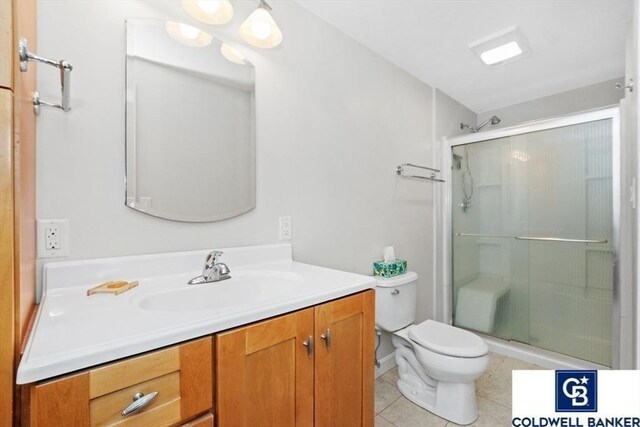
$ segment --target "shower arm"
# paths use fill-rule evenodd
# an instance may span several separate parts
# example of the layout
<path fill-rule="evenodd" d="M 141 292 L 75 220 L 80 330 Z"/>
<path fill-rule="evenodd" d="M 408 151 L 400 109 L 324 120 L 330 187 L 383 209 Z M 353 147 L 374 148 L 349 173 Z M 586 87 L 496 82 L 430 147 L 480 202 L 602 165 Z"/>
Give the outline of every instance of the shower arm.
<path fill-rule="evenodd" d="M 479 125 L 474 127 L 475 126 L 467 125 L 469 124 L 460 123 L 460 129 L 462 130 L 465 128 L 469 128 L 469 129 L 471 133 L 475 133 L 479 131 L 490 122 L 492 125 L 496 125 L 500 123 L 501 119 L 495 115 L 490 117 L 484 121 Z"/>

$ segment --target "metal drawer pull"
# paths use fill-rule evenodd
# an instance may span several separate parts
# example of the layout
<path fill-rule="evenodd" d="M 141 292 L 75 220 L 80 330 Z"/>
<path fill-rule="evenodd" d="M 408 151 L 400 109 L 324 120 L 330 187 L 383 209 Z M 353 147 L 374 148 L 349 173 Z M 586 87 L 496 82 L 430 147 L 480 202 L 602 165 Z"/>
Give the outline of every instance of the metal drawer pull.
<path fill-rule="evenodd" d="M 310 336 L 302 343 L 307 349 L 308 357 L 311 358 L 313 353 L 313 338 L 314 337 Z"/>
<path fill-rule="evenodd" d="M 329 328 L 327 328 L 325 332 L 325 333 L 320 336 L 325 342 L 325 345 L 327 349 L 330 349 L 331 347 L 331 332 Z"/>
<path fill-rule="evenodd" d="M 133 402 L 126 408 L 122 411 L 121 415 L 126 416 L 131 414 L 145 407 L 155 399 L 159 393 L 157 390 L 148 394 L 140 393 L 136 393 L 133 398 Z"/>

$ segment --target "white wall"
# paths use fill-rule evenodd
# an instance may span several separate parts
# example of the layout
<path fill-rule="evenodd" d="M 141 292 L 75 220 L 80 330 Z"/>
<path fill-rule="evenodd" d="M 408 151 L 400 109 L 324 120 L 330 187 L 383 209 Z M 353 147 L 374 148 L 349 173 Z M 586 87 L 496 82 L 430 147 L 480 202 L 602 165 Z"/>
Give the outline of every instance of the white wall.
<path fill-rule="evenodd" d="M 38 2 L 39 55 L 65 58 L 73 63 L 72 110 L 69 114 L 44 109 L 38 120 L 37 218 L 68 218 L 70 222 L 70 259 L 236 246 L 277 242 L 278 216 L 293 216 L 293 247 L 295 260 L 370 275 L 372 261 L 380 256 L 383 245 L 395 245 L 397 256 L 408 259 L 409 267 L 420 275 L 419 314 L 421 320 L 432 315 L 433 275 L 434 184 L 395 177 L 394 168 L 402 162 L 434 165 L 434 110 L 432 89 L 292 2 L 275 2 L 273 14 L 285 36 L 282 46 L 272 50 L 253 50 L 238 42 L 236 34 L 239 25 L 255 6 L 253 2 L 233 2 L 237 12 L 233 21 L 219 29 L 197 24 L 180 11 L 179 2 L 87 2 L 52 0 Z M 256 67 L 257 161 L 257 208 L 245 215 L 216 223 L 192 224 L 173 222 L 147 216 L 124 206 L 124 151 L 125 17 L 152 17 L 180 19 L 226 39 L 244 52 Z M 38 86 L 44 100 L 55 100 L 59 92 L 56 72 L 40 66 Z M 439 130 L 448 119 L 452 123 L 470 119 L 458 114 L 473 114 L 448 99 L 442 115 L 438 115 Z M 201 190 L 206 198 L 206 185 Z"/>
<path fill-rule="evenodd" d="M 621 83 L 623 79 L 619 78 L 541 98 L 491 111 L 479 113 L 477 119 L 477 125 L 493 115 L 497 115 L 501 120 L 500 124 L 492 126 L 488 124 L 484 129 L 506 127 L 530 121 L 609 106 L 617 104 L 624 95 L 622 90 L 615 88 L 615 83 Z"/>

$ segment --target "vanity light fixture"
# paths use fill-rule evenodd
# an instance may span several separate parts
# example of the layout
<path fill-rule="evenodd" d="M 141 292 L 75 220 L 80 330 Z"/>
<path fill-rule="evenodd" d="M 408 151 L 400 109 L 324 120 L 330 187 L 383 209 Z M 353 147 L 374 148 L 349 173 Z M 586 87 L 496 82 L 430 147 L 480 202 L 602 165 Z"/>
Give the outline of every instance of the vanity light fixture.
<path fill-rule="evenodd" d="M 234 11 L 232 6 L 229 0 L 181 0 L 182 6 L 188 15 L 197 20 L 204 23 L 214 25 L 220 25 L 228 23 L 232 19 Z"/>
<path fill-rule="evenodd" d="M 195 27 L 182 23 L 167 21 L 165 25 L 168 33 L 173 39 L 186 46 L 199 47 L 204 47 L 209 45 L 212 41 L 212 36 L 209 34 L 202 31 Z"/>
<path fill-rule="evenodd" d="M 221 45 L 220 50 L 221 54 L 228 60 L 233 63 L 241 65 L 246 65 L 245 59 L 243 55 L 238 51 L 234 48 L 223 42 Z"/>
<path fill-rule="evenodd" d="M 484 64 L 492 66 L 496 66 L 524 58 L 530 54 L 531 50 L 528 42 L 516 26 L 512 26 L 505 29 L 473 42 L 469 44 L 469 48 L 481 59 Z"/>
<path fill-rule="evenodd" d="M 259 0 L 258 8 L 244 21 L 239 30 L 240 35 L 245 42 L 253 46 L 261 48 L 272 48 L 280 44 L 283 40 L 283 36 L 281 31 L 273 19 L 270 13 L 272 9 L 264 0 Z"/>

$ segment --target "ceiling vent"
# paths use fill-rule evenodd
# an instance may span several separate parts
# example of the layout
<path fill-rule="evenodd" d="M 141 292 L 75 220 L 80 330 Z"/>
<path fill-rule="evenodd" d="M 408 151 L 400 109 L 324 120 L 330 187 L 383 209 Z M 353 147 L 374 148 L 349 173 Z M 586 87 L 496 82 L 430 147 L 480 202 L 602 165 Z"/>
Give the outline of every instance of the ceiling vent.
<path fill-rule="evenodd" d="M 475 41 L 469 44 L 469 48 L 477 55 L 484 64 L 491 66 L 497 66 L 523 59 L 531 54 L 531 49 L 529 43 L 516 26 L 511 26 L 507 28 Z"/>

